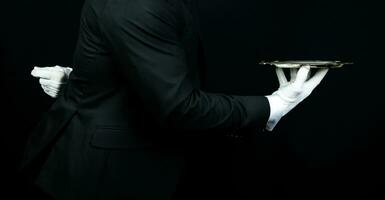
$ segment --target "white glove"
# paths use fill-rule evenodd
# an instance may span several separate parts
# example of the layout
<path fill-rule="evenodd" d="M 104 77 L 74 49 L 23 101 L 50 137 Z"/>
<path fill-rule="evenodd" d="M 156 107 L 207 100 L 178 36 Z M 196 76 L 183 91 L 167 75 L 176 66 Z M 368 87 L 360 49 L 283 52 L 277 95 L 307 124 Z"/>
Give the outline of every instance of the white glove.
<path fill-rule="evenodd" d="M 287 81 L 286 77 L 282 68 L 276 68 L 276 73 L 280 84 L 279 89 L 272 94 L 267 96 L 270 106 L 270 116 L 266 128 L 267 130 L 272 131 L 280 119 L 290 111 L 312 93 L 312 92 L 325 76 L 328 71 L 328 68 L 320 69 L 310 78 L 310 66 L 306 65 L 308 66 L 303 66 L 298 69 L 290 69 L 290 81 Z"/>
<path fill-rule="evenodd" d="M 67 67 L 55 66 L 53 67 L 36 67 L 31 71 L 31 75 L 37 78 L 39 78 L 39 82 L 45 93 L 54 98 L 58 97 L 60 94 L 64 85 L 66 84 L 69 76 L 72 71 L 72 68 Z"/>

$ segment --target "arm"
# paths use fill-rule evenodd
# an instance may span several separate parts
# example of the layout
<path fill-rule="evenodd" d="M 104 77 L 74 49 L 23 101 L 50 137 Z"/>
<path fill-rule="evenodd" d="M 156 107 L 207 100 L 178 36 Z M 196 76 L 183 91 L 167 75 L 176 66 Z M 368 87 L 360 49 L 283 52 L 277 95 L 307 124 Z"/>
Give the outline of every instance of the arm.
<path fill-rule="evenodd" d="M 118 61 L 120 69 L 136 92 L 161 125 L 177 129 L 188 130 L 219 130 L 229 132 L 248 129 L 255 131 L 264 128 L 269 115 L 269 104 L 267 98 L 263 96 L 237 96 L 207 93 L 193 86 L 193 81 L 190 76 L 185 57 L 185 53 L 180 40 L 180 33 L 185 23 L 177 16 L 178 10 L 170 5 L 164 5 L 156 0 L 149 5 L 139 3 L 134 5 L 123 5 L 108 6 L 105 10 L 105 19 L 101 23 L 101 30 L 108 45 Z"/>

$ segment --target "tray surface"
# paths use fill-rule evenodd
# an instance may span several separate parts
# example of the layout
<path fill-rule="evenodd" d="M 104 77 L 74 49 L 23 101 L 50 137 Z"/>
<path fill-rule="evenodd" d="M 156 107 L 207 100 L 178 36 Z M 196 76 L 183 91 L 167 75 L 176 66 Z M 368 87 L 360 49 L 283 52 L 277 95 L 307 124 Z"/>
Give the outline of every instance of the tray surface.
<path fill-rule="evenodd" d="M 258 64 L 267 65 L 273 65 L 280 68 L 298 68 L 304 65 L 310 65 L 311 68 L 339 68 L 347 64 L 352 64 L 354 63 L 347 62 L 335 61 L 315 60 L 287 60 L 283 61 L 277 61 L 267 62 L 263 61 Z"/>

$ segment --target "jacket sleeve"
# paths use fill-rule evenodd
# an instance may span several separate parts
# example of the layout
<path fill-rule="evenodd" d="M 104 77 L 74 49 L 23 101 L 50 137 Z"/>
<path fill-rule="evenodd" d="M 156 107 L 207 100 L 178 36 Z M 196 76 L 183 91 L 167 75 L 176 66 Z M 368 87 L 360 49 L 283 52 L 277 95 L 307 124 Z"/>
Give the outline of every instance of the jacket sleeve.
<path fill-rule="evenodd" d="M 242 129 L 250 129 L 256 131 L 265 127 L 270 111 L 268 100 L 263 96 L 239 96 L 207 93 L 193 86 L 185 58 L 185 52 L 180 40 L 180 36 L 184 26 L 184 20 L 178 15 L 179 9 L 162 1 L 132 1 L 141 3 L 109 6 L 106 7 L 104 13 L 105 19 L 101 23 L 101 29 L 112 52 L 126 78 L 144 103 L 161 125 L 170 128 L 189 131 L 204 130 L 218 130 L 228 132 L 232 132 Z"/>

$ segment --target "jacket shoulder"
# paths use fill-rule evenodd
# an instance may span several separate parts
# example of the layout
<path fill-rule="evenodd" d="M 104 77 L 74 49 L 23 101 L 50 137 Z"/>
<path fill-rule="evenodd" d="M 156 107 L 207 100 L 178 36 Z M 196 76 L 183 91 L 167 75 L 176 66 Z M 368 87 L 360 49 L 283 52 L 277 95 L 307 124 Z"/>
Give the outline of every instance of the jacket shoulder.
<path fill-rule="evenodd" d="M 151 20 L 151 18 L 156 18 L 168 21 L 172 21 L 179 18 L 180 9 L 181 7 L 179 2 L 175 0 L 109 0 L 106 5 L 103 12 L 104 16 L 110 22 L 114 22 L 124 20 L 137 21 L 135 20 L 142 21 Z"/>

